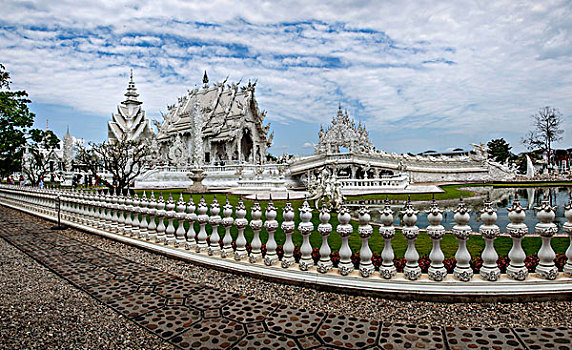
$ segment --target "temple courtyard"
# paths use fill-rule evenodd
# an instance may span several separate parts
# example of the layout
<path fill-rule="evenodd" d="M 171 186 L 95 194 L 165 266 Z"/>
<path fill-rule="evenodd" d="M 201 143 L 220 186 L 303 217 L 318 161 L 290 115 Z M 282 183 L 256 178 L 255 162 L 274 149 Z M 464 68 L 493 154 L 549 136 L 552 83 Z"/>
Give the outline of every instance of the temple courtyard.
<path fill-rule="evenodd" d="M 155 349 L 187 348 L 196 349 L 236 348 L 271 349 L 391 349 L 414 348 L 439 349 L 571 349 L 572 329 L 562 326 L 572 324 L 572 301 L 516 303 L 446 303 L 390 300 L 310 289 L 299 286 L 279 284 L 246 276 L 206 268 L 145 251 L 94 235 L 70 229 L 63 231 L 50 230 L 52 223 L 2 206 L 0 213 L 0 325 L 0 349 L 59 349 L 63 348 L 86 349 L 102 348 Z"/>

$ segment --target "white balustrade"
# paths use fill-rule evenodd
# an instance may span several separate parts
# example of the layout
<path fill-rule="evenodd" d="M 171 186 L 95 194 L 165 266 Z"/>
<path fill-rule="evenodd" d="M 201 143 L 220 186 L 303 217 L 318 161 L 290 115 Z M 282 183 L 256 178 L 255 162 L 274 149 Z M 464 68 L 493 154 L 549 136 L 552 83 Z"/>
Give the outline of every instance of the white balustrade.
<path fill-rule="evenodd" d="M 382 261 L 379 271 L 381 276 L 386 279 L 390 279 L 396 275 L 396 268 L 394 262 L 395 255 L 392 246 L 392 240 L 395 235 L 395 228 L 393 224 L 394 220 L 393 212 L 391 208 L 389 200 L 386 198 L 384 207 L 380 219 L 382 226 L 379 227 L 379 232 L 385 243 L 384 247 L 381 253 Z"/>
<path fill-rule="evenodd" d="M 373 227 L 369 224 L 371 217 L 368 209 L 362 199 L 362 204 L 358 212 L 359 214 L 359 223 L 358 232 L 362 241 L 360 252 L 360 263 L 359 268 L 360 274 L 364 277 L 368 277 L 374 274 L 375 268 L 371 260 L 373 255 L 371 250 L 369 246 L 369 240 L 373 232 Z"/>
<path fill-rule="evenodd" d="M 444 259 L 445 258 L 440 245 L 441 240 L 445 234 L 445 230 L 441 223 L 443 217 L 442 212 L 439 208 L 434 196 L 428 213 L 427 218 L 430 224 L 427 228 L 427 233 L 432 241 L 432 249 L 429 255 L 431 263 L 428 272 L 429 278 L 435 281 L 441 281 L 446 277 L 447 273 L 443 263 Z"/>
<path fill-rule="evenodd" d="M 291 266 L 295 261 L 293 254 L 294 252 L 294 244 L 292 238 L 293 233 L 295 228 L 294 220 L 294 210 L 288 197 L 285 207 L 284 207 L 283 211 L 283 222 L 281 228 L 285 235 L 285 242 L 283 246 L 283 256 L 281 264 L 282 268 L 287 268 Z"/>
<path fill-rule="evenodd" d="M 233 208 L 230 203 L 227 195 L 226 199 L 226 203 L 223 209 L 223 214 L 222 225 L 225 230 L 225 234 L 223 238 L 223 247 L 221 251 L 221 257 L 225 258 L 233 253 L 232 242 L 233 238 L 232 237 L 231 230 L 234 220 L 232 217 Z"/>
<path fill-rule="evenodd" d="M 566 251 L 567 262 L 563 270 L 565 275 L 572 276 L 572 200 L 565 208 L 565 215 L 567 222 L 563 225 L 563 229 L 569 236 L 570 242 L 569 246 Z"/>
<path fill-rule="evenodd" d="M 198 210 L 197 221 L 199 224 L 200 228 L 196 238 L 197 239 L 196 252 L 199 253 L 204 250 L 204 251 L 208 251 L 208 245 L 207 241 L 208 235 L 207 236 L 206 226 L 210 217 L 207 215 L 208 207 L 203 196 L 202 196 L 199 202 L 197 212 Z"/>
<path fill-rule="evenodd" d="M 338 264 L 338 272 L 344 276 L 350 274 L 354 269 L 353 263 L 351 259 L 352 253 L 351 249 L 349 245 L 349 237 L 353 231 L 353 227 L 349 223 L 351 219 L 347 206 L 342 205 L 338 213 L 338 221 L 339 223 L 336 230 L 340 237 L 342 241 L 341 246 L 338 253 L 339 253 L 340 260 Z"/>
<path fill-rule="evenodd" d="M 513 241 L 512 247 L 508 254 L 508 258 L 510 259 L 510 263 L 507 269 L 507 275 L 511 278 L 521 281 L 527 279 L 529 272 L 524 263 L 526 255 L 522 247 L 522 239 L 528 232 L 528 227 L 522 222 L 526 219 L 526 214 L 517 197 L 515 196 L 511 207 L 507 208 L 509 213 L 508 217 L 510 221 L 506 228 L 508 234 L 509 233 Z"/>
<path fill-rule="evenodd" d="M 303 240 L 300 250 L 301 256 L 299 263 L 300 270 L 305 271 L 313 267 L 314 263 L 312 256 L 312 247 L 310 243 L 310 236 L 315 226 L 310 222 L 312 218 L 312 211 L 307 200 L 305 200 L 302 206 L 299 210 L 301 222 L 298 226 L 298 229 L 302 236 Z"/>
<path fill-rule="evenodd" d="M 467 241 L 469 238 L 472 231 L 471 227 L 467 225 L 470 220 L 470 209 L 467 208 L 461 197 L 457 207 L 454 211 L 454 220 L 456 224 L 453 226 L 452 231 L 458 241 L 458 247 L 455 256 L 457 262 L 453 272 L 455 278 L 465 282 L 470 281 L 473 276 L 473 271 L 470 265 L 471 256 L 467 248 Z"/>
<path fill-rule="evenodd" d="M 158 203 L 156 199 L 153 190 L 151 193 L 150 199 L 148 202 L 148 209 L 147 213 L 149 214 L 149 222 L 147 226 L 146 234 L 145 239 L 149 241 L 155 241 L 157 234 L 157 226 L 156 221 L 157 207 Z"/>
<path fill-rule="evenodd" d="M 197 220 L 197 215 L 195 212 L 196 207 L 191 195 L 187 204 L 187 213 L 185 218 L 189 225 L 186 238 L 185 249 L 189 250 L 197 247 L 197 243 L 196 238 L 197 234 L 195 230 L 195 223 Z"/>
<path fill-rule="evenodd" d="M 245 206 L 242 199 L 240 197 L 236 210 L 236 215 L 235 226 L 237 227 L 238 233 L 236 244 L 236 250 L 234 256 L 235 260 L 239 261 L 248 256 L 246 248 L 246 244 L 247 242 L 244 233 L 244 231 L 249 222 L 245 218 L 246 214 L 247 214 Z"/>
<path fill-rule="evenodd" d="M 210 239 L 210 245 L 208 249 L 208 255 L 213 255 L 219 253 L 221 249 L 219 244 L 220 238 L 218 231 L 218 227 L 221 222 L 221 218 L 219 214 L 220 212 L 220 206 L 217 200 L 215 196 L 211 204 L 210 212 L 211 216 L 209 218 L 209 223 L 212 228 Z"/>
<path fill-rule="evenodd" d="M 268 239 L 266 245 L 266 254 L 264 259 L 264 263 L 268 266 L 270 266 L 277 262 L 279 259 L 276 251 L 277 245 L 275 238 L 275 232 L 278 227 L 278 223 L 275 219 L 277 215 L 277 211 L 273 204 L 271 196 L 269 202 L 266 208 L 265 215 L 266 220 L 264 224 L 265 229 L 268 234 Z"/>
<path fill-rule="evenodd" d="M 251 209 L 251 219 L 250 226 L 253 232 L 253 238 L 251 242 L 251 251 L 249 257 L 249 261 L 252 263 L 262 260 L 262 256 L 261 249 L 262 244 L 260 238 L 260 233 L 262 226 L 262 219 L 261 221 L 262 213 L 261 208 L 257 199 Z"/>
<path fill-rule="evenodd" d="M 319 219 L 321 223 L 318 226 L 318 231 L 322 237 L 322 243 L 319 250 L 320 258 L 317 264 L 317 268 L 318 272 L 323 273 L 327 273 L 332 269 L 333 265 L 330 257 L 331 253 L 331 249 L 328 242 L 328 238 L 332 231 L 332 226 L 329 222 L 331 217 L 330 210 L 324 202 L 322 208 L 320 212 Z"/>
<path fill-rule="evenodd" d="M 156 212 L 156 216 L 159 222 L 157 223 L 155 241 L 157 243 L 163 243 L 166 241 L 166 237 L 165 233 L 166 229 L 165 223 L 166 209 L 165 211 L 166 204 L 163 197 L 162 193 L 160 192 L 157 202 L 156 206 L 157 210 Z"/>
<path fill-rule="evenodd" d="M 481 255 L 483 262 L 483 264 L 480 270 L 480 275 L 485 279 L 489 281 L 496 281 L 500 276 L 500 270 L 497 264 L 498 255 L 494 247 L 494 241 L 501 231 L 495 223 L 497 219 L 497 210 L 492 207 L 492 203 L 489 199 L 487 194 L 487 198 L 484 203 L 484 208 L 479 212 L 481 213 L 480 218 L 483 224 L 480 225 L 479 232 L 483 237 L 485 241 L 485 247 Z"/>
<path fill-rule="evenodd" d="M 404 225 L 402 232 L 406 239 L 407 239 L 408 245 L 407 249 L 405 253 L 406 264 L 404 268 L 404 274 L 407 279 L 411 280 L 415 280 L 421 277 L 422 272 L 418 262 L 419 256 L 415 246 L 415 241 L 419 234 L 419 229 L 416 225 L 418 211 L 413 209 L 410 198 L 408 199 L 402 211 Z"/>
<path fill-rule="evenodd" d="M 185 220 L 187 216 L 185 212 L 187 207 L 185 202 L 183 198 L 183 194 L 181 192 L 177 203 L 176 210 L 177 210 L 176 217 L 178 221 L 178 225 L 177 229 L 175 233 L 176 238 L 174 243 L 175 247 L 184 247 L 186 242 L 185 233 L 186 233 L 184 225 Z"/>
<path fill-rule="evenodd" d="M 166 212 L 165 216 L 168 220 L 168 224 L 165 230 L 165 244 L 174 245 L 176 241 L 175 232 L 174 220 L 177 218 L 177 214 L 174 210 L 176 205 L 170 192 L 169 197 L 166 206 Z"/>
<path fill-rule="evenodd" d="M 558 231 L 558 227 L 553 222 L 555 216 L 555 212 L 556 207 L 551 206 L 548 200 L 543 200 L 540 207 L 536 207 L 537 213 L 537 218 L 539 222 L 535 227 L 535 231 L 541 236 L 542 244 L 538 253 L 539 263 L 536 269 L 536 272 L 539 277 L 551 280 L 555 279 L 558 275 L 558 271 L 555 265 L 554 260 L 556 256 L 554 251 L 551 246 L 551 240 L 554 235 Z"/>

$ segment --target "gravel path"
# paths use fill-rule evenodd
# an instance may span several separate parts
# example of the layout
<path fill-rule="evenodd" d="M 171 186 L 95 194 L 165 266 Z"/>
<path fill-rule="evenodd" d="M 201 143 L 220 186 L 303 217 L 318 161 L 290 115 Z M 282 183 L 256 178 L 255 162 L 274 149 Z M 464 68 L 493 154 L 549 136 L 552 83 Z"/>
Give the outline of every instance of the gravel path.
<path fill-rule="evenodd" d="M 95 300 L 91 297 L 60 278 L 28 256 L 0 238 L 0 324 L 0 349 L 109 349 L 113 348 L 128 349 L 173 349 L 173 346 L 156 337 Z"/>
<path fill-rule="evenodd" d="M 71 237 L 137 262 L 163 270 L 191 281 L 256 298 L 316 311 L 325 311 L 368 319 L 422 325 L 482 327 L 518 327 L 569 326 L 572 322 L 572 301 L 519 303 L 469 303 L 455 304 L 424 302 L 405 302 L 373 297 L 356 296 L 339 293 L 327 292 L 296 286 L 285 285 L 245 276 L 214 270 L 158 255 L 94 235 L 71 229 L 63 232 Z M 12 211 L 16 215 L 22 216 L 35 223 L 49 227 L 52 223 L 20 212 Z M 15 278 L 10 276 L 1 276 L 5 279 Z M 70 314 L 79 315 L 77 310 Z M 79 299 L 81 293 L 76 292 Z M 30 302 L 35 299 L 31 295 Z M 17 304 L 15 299 L 11 304 Z M 31 281 L 39 278 L 35 276 Z"/>

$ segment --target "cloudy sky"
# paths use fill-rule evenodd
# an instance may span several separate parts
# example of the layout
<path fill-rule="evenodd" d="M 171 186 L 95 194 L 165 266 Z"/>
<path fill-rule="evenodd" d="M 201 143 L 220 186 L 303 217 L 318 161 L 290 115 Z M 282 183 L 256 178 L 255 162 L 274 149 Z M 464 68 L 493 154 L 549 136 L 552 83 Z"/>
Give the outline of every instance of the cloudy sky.
<path fill-rule="evenodd" d="M 265 1 L 109 1 L 80 2 L 69 0 L 14 1 L 0 0 L 0 60 L 12 74 L 13 88 L 27 90 L 33 102 L 32 110 L 37 114 L 36 126 L 45 127 L 46 119 L 57 134 L 63 135 L 68 124 L 73 135 L 97 142 L 105 140 L 109 121 L 127 86 L 129 69 L 134 68 L 135 81 L 149 118 L 159 120 L 167 105 L 201 82 L 203 71 L 207 70 L 211 80 L 257 80 L 257 99 L 275 133 L 275 143 L 270 152 L 310 153 L 309 144 L 316 143 L 320 124 L 326 125 L 335 114 L 339 102 L 355 119 L 365 123 L 376 146 L 387 151 L 420 152 L 429 149 L 444 150 L 503 137 L 511 143 L 514 151 L 523 151 L 520 140 L 530 127 L 530 115 L 545 105 L 558 106 L 564 117 L 565 136 L 559 147 L 572 147 L 572 5 L 570 1 L 415 1 L 331 1 L 326 2 L 294 1 L 275 2 Z"/>

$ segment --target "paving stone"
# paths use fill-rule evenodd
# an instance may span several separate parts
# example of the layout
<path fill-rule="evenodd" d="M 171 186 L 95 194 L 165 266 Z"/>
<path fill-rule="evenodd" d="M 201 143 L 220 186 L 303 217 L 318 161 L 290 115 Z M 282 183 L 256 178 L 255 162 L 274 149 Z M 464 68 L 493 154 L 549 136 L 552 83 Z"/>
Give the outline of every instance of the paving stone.
<path fill-rule="evenodd" d="M 128 294 L 114 300 L 110 300 L 109 305 L 121 313 L 126 315 L 131 318 L 136 317 L 143 314 L 158 308 L 165 306 L 166 302 L 165 298 L 153 293 L 138 293 Z"/>
<path fill-rule="evenodd" d="M 231 349 L 265 350 L 286 349 L 297 349 L 298 347 L 294 340 L 283 335 L 278 335 L 270 333 L 261 333 L 257 334 L 252 334 L 248 335 L 243 339 L 235 346 Z"/>
<path fill-rule="evenodd" d="M 312 334 L 298 338 L 297 339 L 302 349 L 311 349 L 317 347 L 321 345 L 321 343 L 318 337 Z"/>
<path fill-rule="evenodd" d="M 203 288 L 202 286 L 188 281 L 183 280 L 179 278 L 175 278 L 157 286 L 154 291 L 159 294 L 165 297 L 172 298 L 185 298 L 198 290 L 198 289 Z"/>
<path fill-rule="evenodd" d="M 378 342 L 380 349 L 401 349 L 405 348 L 420 349 L 444 349 L 446 348 L 444 339 L 443 339 L 441 327 L 437 327 L 409 325 L 386 323 L 382 323 Z"/>
<path fill-rule="evenodd" d="M 190 328 L 191 325 L 201 320 L 201 315 L 200 311 L 191 309 L 184 306 L 164 306 L 164 307 L 154 310 L 134 318 L 135 321 L 154 333 L 164 338 L 169 338 Z"/>
<path fill-rule="evenodd" d="M 278 304 L 267 301 L 253 299 L 243 296 L 222 307 L 222 316 L 235 321 L 245 323 L 258 321 L 262 321 L 279 306 Z"/>
<path fill-rule="evenodd" d="M 192 325 L 190 329 L 170 339 L 174 344 L 182 348 L 191 349 L 228 349 L 243 337 L 246 333 L 242 324 L 234 321 L 221 318 L 216 319 L 208 319 Z"/>
<path fill-rule="evenodd" d="M 129 281 L 110 280 L 104 283 L 87 286 L 84 289 L 98 299 L 102 301 L 107 303 L 112 302 L 125 295 L 130 294 L 136 292 L 139 286 Z"/>
<path fill-rule="evenodd" d="M 160 271 L 142 271 L 132 274 L 129 278 L 129 280 L 137 284 L 150 285 L 158 285 L 167 282 L 175 277 L 166 272 Z"/>
<path fill-rule="evenodd" d="M 307 311 L 302 309 L 298 309 L 287 305 L 282 305 L 267 317 L 266 323 L 271 331 L 291 336 L 302 336 L 314 333 L 322 321 L 326 317 L 326 313 L 322 312 Z"/>
<path fill-rule="evenodd" d="M 550 349 L 567 350 L 572 349 L 572 328 L 562 327 L 544 327 L 542 328 L 530 328 L 526 329 L 522 328 L 515 328 L 514 330 L 517 335 L 528 348 L 532 350 L 541 349 Z"/>
<path fill-rule="evenodd" d="M 74 283 L 83 287 L 96 284 L 101 284 L 113 279 L 114 275 L 105 270 L 99 269 L 92 270 L 66 276 L 66 278 Z"/>
<path fill-rule="evenodd" d="M 200 289 L 194 292 L 189 296 L 187 298 L 187 305 L 203 311 L 208 309 L 215 308 L 219 308 L 241 296 L 239 294 L 235 294 L 220 290 L 211 288 L 203 288 L 205 289 Z"/>
<path fill-rule="evenodd" d="M 349 349 L 360 349 L 370 347 L 375 344 L 378 335 L 379 325 L 379 321 L 370 321 L 363 319 L 359 319 L 352 317 L 328 315 L 320 327 L 317 333 L 318 335 L 326 345 L 346 348 Z"/>
<path fill-rule="evenodd" d="M 506 349 L 523 350 L 524 348 L 510 329 L 506 328 L 458 327 L 446 327 L 445 331 L 450 350 L 473 349 L 486 349 L 501 350 Z"/>

